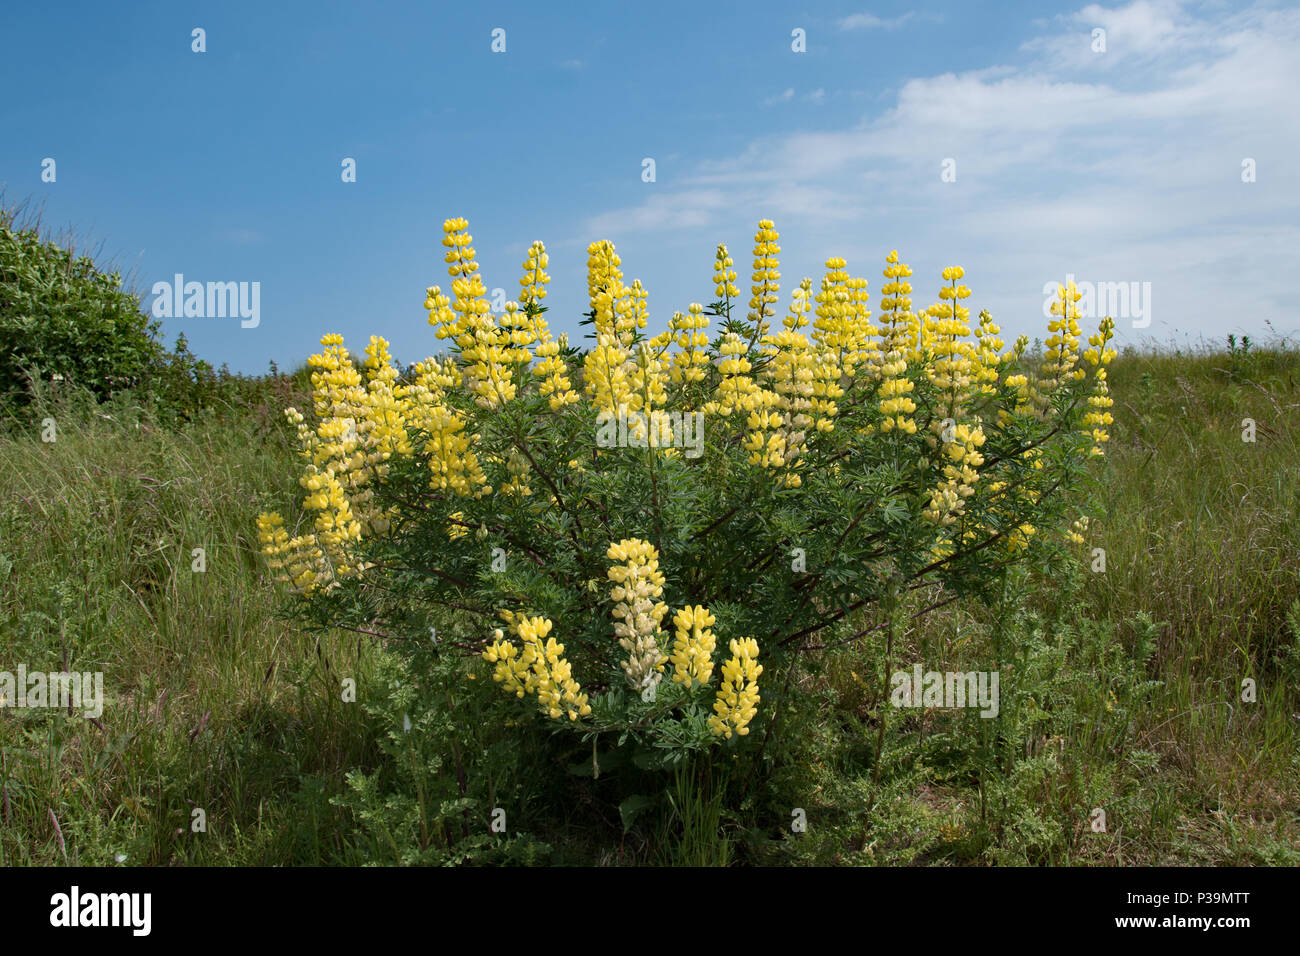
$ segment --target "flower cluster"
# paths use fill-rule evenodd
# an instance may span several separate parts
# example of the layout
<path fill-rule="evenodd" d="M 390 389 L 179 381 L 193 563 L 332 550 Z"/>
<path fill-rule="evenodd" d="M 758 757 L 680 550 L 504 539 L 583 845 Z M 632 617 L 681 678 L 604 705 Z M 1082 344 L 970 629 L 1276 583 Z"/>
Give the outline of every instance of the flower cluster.
<path fill-rule="evenodd" d="M 948 267 L 943 270 L 943 278 L 951 284 L 940 289 L 940 301 L 927 310 L 922 329 L 923 346 L 927 356 L 927 378 L 941 398 L 937 410 L 938 419 L 931 427 L 937 435 L 942 429 L 941 420 L 945 418 L 957 419 L 962 415 L 972 380 L 976 375 L 976 363 L 972 346 L 965 338 L 971 333 L 968 323 L 969 309 L 959 303 L 973 294 L 967 286 L 956 284 L 965 275 L 962 267 Z"/>
<path fill-rule="evenodd" d="M 677 312 L 670 323 L 670 332 L 675 334 L 674 342 L 681 349 L 674 355 L 671 373 L 672 381 L 677 384 L 685 382 L 702 382 L 705 378 L 704 367 L 710 364 L 706 349 L 709 344 L 708 334 L 703 331 L 708 326 L 708 319 L 703 313 L 703 306 L 698 303 L 690 303 L 687 316 Z"/>
<path fill-rule="evenodd" d="M 728 738 L 734 733 L 743 736 L 749 733 L 749 724 L 756 714 L 759 697 L 757 681 L 764 668 L 756 662 L 760 650 L 754 638 L 732 639 L 729 644 L 732 656 L 722 665 L 722 685 L 719 690 L 714 705 L 714 715 L 709 718 L 709 725 L 714 734 Z"/>
<path fill-rule="evenodd" d="M 1040 379 L 1032 393 L 1037 414 L 1042 418 L 1048 417 L 1052 392 L 1070 378 L 1082 379 L 1086 372 L 1078 367 L 1081 330 L 1077 320 L 1081 316 L 1076 303 L 1083 297 L 1072 280 L 1067 286 L 1058 286 L 1057 301 L 1053 302 L 1050 310 L 1053 317 L 1047 326 L 1050 334 L 1045 343 L 1047 349 L 1040 370 Z"/>
<path fill-rule="evenodd" d="M 311 428 L 297 408 L 286 409 L 286 416 L 297 428 L 301 454 L 307 462 L 298 482 L 306 493 L 302 501 L 304 511 L 314 515 L 311 532 L 290 538 L 279 513 L 265 513 L 258 517 L 259 537 L 269 566 L 279 579 L 301 593 L 331 586 L 360 570 L 351 557 L 352 546 L 364 536 L 386 532 L 392 515 L 375 506 L 371 483 L 387 473 L 391 456 L 410 454 L 405 389 L 397 384 L 386 340 L 372 335 L 361 372 L 353 362 L 339 335 L 329 334 L 320 339 L 324 351 L 309 358 L 316 426 Z"/>
<path fill-rule="evenodd" d="M 772 221 L 764 219 L 759 222 L 755 238 L 749 319 L 760 336 L 767 333 L 769 316 L 775 315 L 774 305 L 779 301 L 779 283 L 780 277 L 778 256 L 781 250 L 778 244 L 779 236 Z"/>
<path fill-rule="evenodd" d="M 807 338 L 786 328 L 775 336 L 764 336 L 764 350 L 767 360 L 764 373 L 770 387 L 756 393 L 755 409 L 751 411 L 747 422 L 749 433 L 743 445 L 750 453 L 749 462 L 766 468 L 785 469 L 779 480 L 795 488 L 802 480 L 795 470 L 802 462 L 799 457 L 805 447 L 805 440 L 814 420 L 812 416 L 816 355 Z"/>
<path fill-rule="evenodd" d="M 704 605 L 685 606 L 674 615 L 675 640 L 667 662 L 659 649 L 660 625 L 669 608 L 656 600 L 662 594 L 664 581 L 655 547 L 639 539 L 626 539 L 610 544 L 606 557 L 615 563 L 607 573 L 615 585 L 610 591 L 618 645 L 630 655 L 621 665 L 629 687 L 640 695 L 660 682 L 666 663 L 673 664 L 673 681 L 689 690 L 710 684 L 714 669 L 715 635 L 712 628 L 717 619 Z M 504 608 L 500 613 L 520 643 L 510 642 L 499 628 L 481 656 L 494 666 L 493 679 L 519 698 L 535 694 L 542 712 L 555 720 L 567 715 L 572 722 L 591 713 L 587 695 L 580 688 L 564 655 L 565 647 L 549 637 L 553 622 L 544 617 L 523 615 Z M 758 644 L 753 638 L 730 641 L 732 656 L 722 667 L 723 681 L 717 692 L 708 726 L 714 736 L 746 735 L 759 701 L 757 680 L 763 669 L 757 664 Z"/>
<path fill-rule="evenodd" d="M 673 618 L 676 635 L 670 660 L 674 667 L 673 681 L 690 687 L 694 684 L 708 684 L 714 667 L 712 658 L 716 645 L 715 636 L 710 628 L 716 623 L 715 617 L 702 605 L 683 607 Z"/>
<path fill-rule="evenodd" d="M 944 453 L 947 459 L 942 468 L 943 480 L 931 493 L 929 505 L 922 513 L 927 519 L 944 526 L 954 524 L 964 509 L 964 500 L 974 495 L 974 486 L 979 476 L 978 469 L 985 461 L 979 449 L 986 441 L 981 427 L 960 424 L 951 426 L 951 439 L 944 441 Z"/>
<path fill-rule="evenodd" d="M 715 398 L 703 406 L 706 414 L 727 417 L 737 410 L 753 412 L 757 408 L 759 388 L 750 376 L 754 365 L 748 360 L 749 345 L 737 332 L 726 332 L 718 344 L 719 359 L 717 365 L 721 378 L 715 392 Z"/>
<path fill-rule="evenodd" d="M 463 218 L 445 222 L 443 244 L 448 250 L 445 257 L 452 280 L 453 298 L 449 305 L 437 286 L 431 288 L 425 304 L 430 310 L 429 323 L 435 327 L 438 337 L 453 342 L 460 352 L 462 384 L 482 408 L 495 409 L 514 398 L 517 392 L 512 366 L 528 359 L 528 353 L 514 339 L 517 328 L 513 322 L 498 325 L 492 315 L 466 222 Z"/>
<path fill-rule="evenodd" d="M 667 605 L 657 600 L 663 593 L 664 578 L 658 567 L 658 552 L 651 544 L 639 539 L 626 539 L 610 545 L 606 558 L 617 563 L 608 568 L 608 579 L 615 584 L 609 594 L 615 605 L 611 613 L 615 620 L 614 631 L 620 647 L 630 655 L 622 664 L 628 683 L 638 693 L 660 682 L 665 663 L 657 639 L 661 634 L 661 622 L 668 610 Z"/>
<path fill-rule="evenodd" d="M 1113 336 L 1114 324 L 1113 318 L 1107 317 L 1102 320 L 1098 332 L 1089 338 L 1090 348 L 1084 352 L 1085 359 L 1095 370 L 1096 386 L 1094 394 L 1088 396 L 1089 410 L 1083 418 L 1084 429 L 1089 431 L 1094 443 L 1090 451 L 1093 455 L 1104 455 L 1101 445 L 1110 439 L 1106 427 L 1114 423 L 1113 415 L 1107 410 L 1115 403 L 1109 395 L 1106 366 L 1117 353 L 1107 345 Z"/>
<path fill-rule="evenodd" d="M 1067 540 L 1074 544 L 1081 545 L 1085 544 L 1085 537 L 1091 520 L 1085 515 L 1078 518 L 1064 534 Z"/>
<path fill-rule="evenodd" d="M 914 328 L 918 320 L 911 310 L 911 285 L 905 280 L 913 274 L 910 266 L 900 262 L 898 252 L 894 250 L 887 255 L 884 276 L 888 280 L 882 287 L 881 309 L 882 363 L 880 370 L 881 380 L 877 395 L 879 399 L 878 409 L 883 417 L 879 426 L 882 433 L 896 429 L 905 434 L 915 434 L 917 427 L 911 416 L 918 408 L 911 395 L 916 385 L 907 375 L 909 340 L 915 338 Z"/>
<path fill-rule="evenodd" d="M 493 679 L 520 698 L 535 693 L 542 712 L 555 720 L 566 714 L 571 722 L 592 713 L 587 697 L 573 678 L 570 665 L 564 656 L 565 647 L 548 636 L 553 626 L 551 620 L 538 616 L 525 616 L 506 611 L 503 616 L 521 643 L 522 649 L 504 638 L 500 628 L 494 632 L 495 641 L 483 651 L 482 658 L 495 665 Z"/>
<path fill-rule="evenodd" d="M 713 280 L 717 299 L 725 305 L 732 299 L 739 296 L 739 290 L 734 284 L 737 279 L 737 274 L 734 268 L 734 262 L 725 244 L 719 244 L 715 256 Z"/>

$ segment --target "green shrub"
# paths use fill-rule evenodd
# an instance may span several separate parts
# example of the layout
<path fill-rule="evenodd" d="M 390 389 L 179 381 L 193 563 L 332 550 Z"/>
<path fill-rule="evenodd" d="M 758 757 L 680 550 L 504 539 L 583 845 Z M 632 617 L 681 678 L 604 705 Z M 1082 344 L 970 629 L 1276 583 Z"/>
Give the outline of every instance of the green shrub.
<path fill-rule="evenodd" d="M 493 317 L 463 219 L 444 224 L 452 296 L 428 289 L 429 320 L 453 353 L 399 377 L 382 338 L 372 337 L 360 368 L 335 334 L 313 358 L 312 418 L 292 410 L 304 458 L 302 529 L 269 512 L 259 519 L 265 554 L 281 579 L 306 597 L 305 613 L 317 623 L 408 640 L 433 628 L 449 633 L 443 649 L 483 656 L 462 669 L 482 689 L 495 681 L 554 729 L 556 762 L 585 758 L 593 778 L 619 777 L 624 785 L 604 791 L 623 813 L 646 802 L 667 809 L 681 859 L 699 859 L 699 834 L 720 826 L 724 777 L 731 807 L 756 780 L 751 771 L 783 746 L 781 713 L 800 681 L 801 655 L 894 631 L 913 598 L 938 604 L 996 589 L 1009 568 L 1046 566 L 1083 540 L 1079 490 L 1108 435 L 1109 318 L 1082 349 L 1075 290 L 1061 287 L 1043 352 L 1026 354 L 1027 339 L 1006 350 L 987 311 L 972 330 L 962 268 L 945 268 L 938 303 L 913 312 L 908 267 L 889 253 L 879 317 L 866 310 L 866 280 L 849 276 L 842 259 L 830 259 L 818 292 L 809 278 L 795 288 L 787 317 L 777 321 L 777 233 L 768 220 L 758 225 L 751 313 L 744 319 L 727 248 L 718 247 L 712 285 L 718 300 L 674 314 L 667 331 L 648 338 L 644 288 L 625 284 L 611 243 L 591 245 L 588 280 L 596 344 L 584 353 L 551 336 L 544 318 L 547 253 L 535 242 L 524 265 L 521 300 Z M 668 770 L 686 783 L 666 802 Z M 881 655 L 888 678 L 892 642 Z"/>
<path fill-rule="evenodd" d="M 6 346 L 0 353 L 0 396 L 24 395 L 29 374 L 75 382 L 102 397 L 113 391 L 140 385 L 164 354 L 156 338 L 158 326 L 141 311 L 138 297 L 124 288 L 120 272 L 103 272 L 91 258 L 42 238 L 38 226 L 17 224 L 14 211 L 0 209 L 0 339 Z"/>

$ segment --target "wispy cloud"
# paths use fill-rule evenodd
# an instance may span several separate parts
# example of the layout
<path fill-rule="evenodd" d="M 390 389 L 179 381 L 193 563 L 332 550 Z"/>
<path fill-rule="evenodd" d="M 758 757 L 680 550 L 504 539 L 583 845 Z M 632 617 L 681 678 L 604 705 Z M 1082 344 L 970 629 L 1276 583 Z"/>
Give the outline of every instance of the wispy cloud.
<path fill-rule="evenodd" d="M 1050 57 L 1058 67 L 1074 67 L 1106 72 L 1117 68 L 1132 69 L 1138 64 L 1211 51 L 1225 40 L 1214 21 L 1195 19 L 1174 0 L 1135 0 L 1126 6 L 1107 8 L 1094 4 L 1055 19 L 1055 24 L 1062 28 L 1059 32 L 1034 38 L 1024 44 L 1024 49 Z"/>
<path fill-rule="evenodd" d="M 681 229 L 707 225 L 727 202 L 727 195 L 720 189 L 692 189 L 668 193 L 655 193 L 643 203 L 629 208 L 613 210 L 588 219 L 583 228 L 583 234 L 613 238 L 629 232 L 641 232 L 672 228 Z"/>
<path fill-rule="evenodd" d="M 770 106 L 790 101 L 794 98 L 795 92 L 793 88 L 788 88 L 780 93 L 766 98 L 762 101 L 764 106 Z"/>
<path fill-rule="evenodd" d="M 982 269 L 1021 314 L 1045 282 L 1072 268 L 1081 278 L 1154 281 L 1159 335 L 1161 324 L 1224 322 L 1273 315 L 1294 326 L 1278 276 L 1300 273 L 1300 193 L 1283 182 L 1300 148 L 1300 115 L 1293 107 L 1294 90 L 1300 87 L 1300 10 L 1261 5 L 1231 12 L 1199 7 L 1197 17 L 1173 2 L 1139 0 L 1111 9 L 1092 5 L 1043 25 L 1043 35 L 1023 45 L 1023 62 L 912 79 L 901 85 L 892 108 L 836 129 L 784 131 L 754 140 L 741 153 L 698 159 L 677 194 L 665 190 L 642 206 L 611 213 L 610 224 L 649 229 L 675 225 L 671 209 L 720 231 L 738 229 L 737 210 L 770 212 L 789 231 L 810 236 L 866 271 L 884 243 L 943 248 Z M 1090 23 L 1106 24 L 1109 53 L 1093 54 L 1089 49 Z M 945 159 L 954 159 L 958 179 L 945 183 L 940 176 Z M 1257 163 L 1258 182 L 1242 182 L 1242 162 Z M 1111 55 L 1131 65 L 1120 72 L 1102 62 Z M 890 235 L 863 237 L 864 222 Z M 1231 317 L 1211 304 L 1232 300 Z M 707 204 L 685 198 L 707 194 Z"/>
<path fill-rule="evenodd" d="M 914 12 L 907 12 L 897 17 L 891 18 L 882 18 L 870 13 L 856 13 L 839 20 L 839 27 L 841 31 L 847 31 L 869 29 L 881 29 L 890 30 L 898 28 L 914 17 Z"/>

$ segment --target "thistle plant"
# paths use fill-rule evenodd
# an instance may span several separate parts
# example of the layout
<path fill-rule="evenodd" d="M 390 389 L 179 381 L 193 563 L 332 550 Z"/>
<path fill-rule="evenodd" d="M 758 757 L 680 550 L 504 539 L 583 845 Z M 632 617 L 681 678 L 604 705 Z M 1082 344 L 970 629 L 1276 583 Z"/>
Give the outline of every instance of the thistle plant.
<path fill-rule="evenodd" d="M 809 650 L 850 643 L 893 622 L 901 608 L 921 613 L 962 593 L 991 593 L 1014 567 L 1035 566 L 1085 542 L 1077 491 L 1091 460 L 1102 453 L 1111 421 L 1106 375 L 1114 324 L 1106 318 L 1081 354 L 1076 289 L 1060 289 L 1041 361 L 1028 362 L 1023 336 L 1006 352 L 991 314 L 982 311 L 972 332 L 964 270 L 945 268 L 937 304 L 914 311 L 910 269 L 893 250 L 885 258 L 878 315 L 870 309 L 869 283 L 840 258 L 828 258 L 823 278 L 802 277 L 780 315 L 779 233 L 768 219 L 756 230 L 750 298 L 742 301 L 731 252 L 718 245 L 711 278 L 714 302 L 687 304 L 654 333 L 647 289 L 625 278 L 613 243 L 599 240 L 588 248 L 589 344 L 579 349 L 548 329 L 546 247 L 534 241 L 522 265 L 519 299 L 493 315 L 465 220 L 449 219 L 443 227 L 450 286 L 430 286 L 424 300 L 440 351 L 399 375 L 385 341 L 374 337 L 358 360 L 331 334 L 313 359 L 311 415 L 291 410 L 303 457 L 301 508 L 290 522 L 273 512 L 258 519 L 267 564 L 314 621 L 395 640 L 413 640 L 433 627 L 450 635 L 439 652 L 465 654 L 466 673 L 527 699 L 559 730 L 648 744 L 660 755 L 742 744 L 757 723 L 769 728 L 786 682 Z"/>

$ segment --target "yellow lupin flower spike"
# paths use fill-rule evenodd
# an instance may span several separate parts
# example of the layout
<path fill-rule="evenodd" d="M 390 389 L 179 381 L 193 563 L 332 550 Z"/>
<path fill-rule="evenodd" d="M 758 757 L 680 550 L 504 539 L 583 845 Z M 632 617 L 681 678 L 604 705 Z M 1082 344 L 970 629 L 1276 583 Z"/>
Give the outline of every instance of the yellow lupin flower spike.
<path fill-rule="evenodd" d="M 651 544 L 640 539 L 625 539 L 610 545 L 606 558 L 615 563 L 608 569 L 608 579 L 616 585 L 609 591 L 614 607 L 611 613 L 615 620 L 614 633 L 621 648 L 630 654 L 622 666 L 630 686 L 640 694 L 660 682 L 665 661 L 657 641 L 661 623 L 668 607 L 657 600 L 663 593 L 664 578 L 658 567 L 658 552 Z"/>
<path fill-rule="evenodd" d="M 713 734 L 729 738 L 734 734 L 742 736 L 749 734 L 749 725 L 756 713 L 760 698 L 757 681 L 763 670 L 757 662 L 759 651 L 757 642 L 752 638 L 730 640 L 731 657 L 722 665 L 722 684 L 717 693 L 714 706 L 715 714 L 708 719 Z"/>
<path fill-rule="evenodd" d="M 509 619 L 510 630 L 521 640 L 522 649 L 505 640 L 500 628 L 494 632 L 494 640 L 482 653 L 483 659 L 495 665 L 493 679 L 520 698 L 535 693 L 541 712 L 555 720 L 567 715 L 572 722 L 591 713 L 587 696 L 573 678 L 571 666 L 564 657 L 564 646 L 548 636 L 554 625 L 545 617 L 512 614 Z"/>
<path fill-rule="evenodd" d="M 710 629 L 717 620 L 704 606 L 692 606 L 688 606 L 677 612 L 673 619 L 676 635 L 670 660 L 674 667 L 673 681 L 684 684 L 689 688 L 695 684 L 708 684 L 714 667 L 712 657 L 716 642 L 714 634 Z"/>
<path fill-rule="evenodd" d="M 759 222 L 755 238 L 749 321 L 753 323 L 760 337 L 766 334 L 768 329 L 768 319 L 775 314 L 774 305 L 779 299 L 779 236 L 772 221 L 765 219 Z"/>

